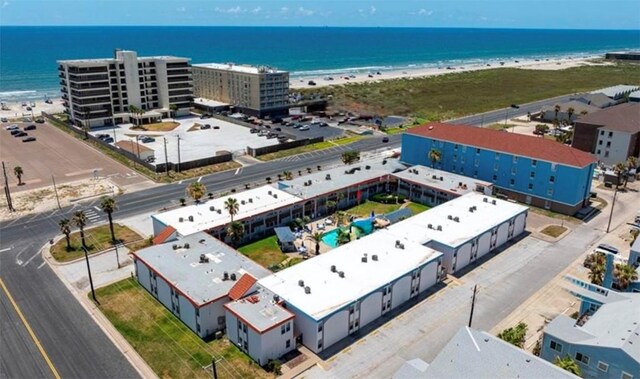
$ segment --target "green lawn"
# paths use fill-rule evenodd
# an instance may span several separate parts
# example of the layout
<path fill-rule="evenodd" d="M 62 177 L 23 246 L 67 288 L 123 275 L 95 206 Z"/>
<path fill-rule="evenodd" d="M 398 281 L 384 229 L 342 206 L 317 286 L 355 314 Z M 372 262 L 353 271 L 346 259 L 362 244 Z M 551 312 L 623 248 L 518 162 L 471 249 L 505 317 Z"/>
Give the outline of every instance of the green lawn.
<path fill-rule="evenodd" d="M 401 204 L 385 204 L 377 202 L 371 201 L 366 201 L 350 209 L 345 210 L 345 213 L 353 215 L 360 217 L 370 217 L 372 210 L 377 215 L 381 214 L 385 214 L 396 210 L 400 208 Z"/>
<path fill-rule="evenodd" d="M 503 108 L 511 104 L 520 104 L 567 94 L 588 91 L 622 83 L 633 84 L 640 84 L 640 65 L 620 63 L 610 66 L 588 66 L 557 70 L 531 70 L 515 68 L 500 68 L 460 73 L 454 73 L 422 78 L 388 80 L 365 83 L 352 83 L 345 85 L 316 88 L 303 90 L 303 94 L 332 95 L 329 106 L 338 111 L 358 109 L 363 113 L 386 115 L 413 115 L 426 121 L 443 120 Z"/>
<path fill-rule="evenodd" d="M 506 125 L 503 123 L 495 123 L 497 124 L 493 124 L 486 126 L 486 128 L 496 130 L 500 130 L 509 129 L 515 126 L 514 124 L 506 124 Z"/>
<path fill-rule="evenodd" d="M 241 247 L 237 250 L 249 258 L 266 268 L 272 265 L 279 264 L 287 258 L 287 255 L 283 253 L 278 245 L 276 236 L 272 236 L 267 238 L 257 241 Z"/>
<path fill-rule="evenodd" d="M 56 261 L 61 262 L 67 262 L 82 257 L 84 254 L 81 248 L 81 240 L 79 230 L 70 234 L 71 250 L 67 251 L 66 239 L 64 237 L 57 242 L 51 247 L 50 252 Z M 108 224 L 85 230 L 85 240 L 88 248 L 89 254 L 96 253 L 108 249 L 112 247 L 111 237 Z M 118 224 L 114 224 L 114 230 L 116 238 L 123 244 L 132 244 L 134 251 L 148 245 L 148 239 L 147 239 L 125 226 Z"/>
<path fill-rule="evenodd" d="M 429 209 L 430 209 L 430 207 L 422 204 L 412 202 L 407 205 L 407 206 L 411 211 L 413 215 L 416 215 Z"/>
<path fill-rule="evenodd" d="M 384 130 L 384 134 L 385 133 L 389 135 L 399 134 L 404 132 L 408 130 L 411 127 L 397 127 L 393 128 L 388 128 Z"/>
<path fill-rule="evenodd" d="M 361 136 L 351 136 L 328 141 L 325 141 L 307 145 L 275 152 L 258 156 L 257 158 L 264 161 L 268 161 L 285 157 L 300 154 L 307 152 L 316 151 L 325 149 L 337 146 L 349 144 L 357 141 L 365 137 Z"/>
<path fill-rule="evenodd" d="M 558 237 L 564 233 L 567 229 L 566 227 L 559 225 L 550 225 L 546 227 L 540 232 L 551 237 L 557 238 Z"/>
<path fill-rule="evenodd" d="M 133 130 L 157 131 L 169 131 L 173 130 L 180 125 L 178 122 L 160 122 L 158 123 L 146 124 L 139 126 L 132 127 Z"/>
<path fill-rule="evenodd" d="M 96 295 L 100 303 L 99 308 L 114 326 L 149 365 L 160 378 L 211 378 L 211 370 L 202 369 L 211 363 L 211 359 L 215 356 L 217 361 L 217 370 L 219 378 L 274 378 L 262 369 L 225 338 L 208 342 L 202 340 L 140 286 L 135 279 L 130 278 L 96 290 Z"/>

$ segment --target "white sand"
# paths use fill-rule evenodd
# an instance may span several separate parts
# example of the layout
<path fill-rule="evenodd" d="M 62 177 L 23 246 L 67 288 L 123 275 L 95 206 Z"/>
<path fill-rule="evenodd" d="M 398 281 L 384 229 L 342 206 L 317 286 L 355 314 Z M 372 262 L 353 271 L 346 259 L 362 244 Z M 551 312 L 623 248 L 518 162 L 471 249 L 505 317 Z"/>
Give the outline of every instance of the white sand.
<path fill-rule="evenodd" d="M 0 110 L 0 117 L 5 117 L 9 119 L 19 121 L 15 119 L 26 117 L 37 117 L 41 115 L 41 112 L 45 112 L 50 114 L 63 112 L 64 108 L 62 104 L 62 100 L 60 98 L 56 99 L 51 99 L 52 104 L 45 103 L 44 101 L 35 101 L 36 106 L 32 107 L 32 111 L 27 111 L 25 107 L 22 106 L 22 102 L 9 102 L 4 104 L 10 110 Z M 25 101 L 29 107 L 32 101 Z"/>
<path fill-rule="evenodd" d="M 369 78 L 367 74 L 355 74 L 355 78 L 346 79 L 343 77 L 351 75 L 347 73 L 333 75 L 327 75 L 320 77 L 311 77 L 313 76 L 292 79 L 290 85 L 291 89 L 304 88 L 314 88 L 355 83 L 374 82 L 382 80 L 405 78 L 414 78 L 432 76 L 461 72 L 474 71 L 497 68 L 517 68 L 543 70 L 558 70 L 581 66 L 592 65 L 609 65 L 614 63 L 609 62 L 595 63 L 591 60 L 602 57 L 598 55 L 578 58 L 558 58 L 540 59 L 538 62 L 533 59 L 522 59 L 517 62 L 504 60 L 504 65 L 500 65 L 500 62 L 493 61 L 480 64 L 464 65 L 465 66 L 446 65 L 436 68 L 421 68 L 407 69 L 395 71 L 381 71 L 381 75 L 373 75 L 373 78 Z M 317 85 L 313 86 L 308 85 L 309 80 L 314 81 Z M 334 80 L 328 81 L 323 78 L 327 76 L 331 76 Z M 453 69 L 446 69 L 450 67 Z"/>

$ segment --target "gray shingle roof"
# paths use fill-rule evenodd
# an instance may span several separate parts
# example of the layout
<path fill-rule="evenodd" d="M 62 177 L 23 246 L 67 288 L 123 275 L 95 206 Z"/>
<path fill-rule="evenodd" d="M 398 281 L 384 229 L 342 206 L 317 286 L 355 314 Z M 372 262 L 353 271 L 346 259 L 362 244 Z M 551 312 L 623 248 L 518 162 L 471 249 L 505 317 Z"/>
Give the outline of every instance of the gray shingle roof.
<path fill-rule="evenodd" d="M 640 132 L 640 103 L 627 103 L 603 109 L 596 112 L 585 115 L 578 118 L 577 123 L 585 124 L 600 125 L 609 130 L 619 131 L 631 133 L 636 133 Z"/>

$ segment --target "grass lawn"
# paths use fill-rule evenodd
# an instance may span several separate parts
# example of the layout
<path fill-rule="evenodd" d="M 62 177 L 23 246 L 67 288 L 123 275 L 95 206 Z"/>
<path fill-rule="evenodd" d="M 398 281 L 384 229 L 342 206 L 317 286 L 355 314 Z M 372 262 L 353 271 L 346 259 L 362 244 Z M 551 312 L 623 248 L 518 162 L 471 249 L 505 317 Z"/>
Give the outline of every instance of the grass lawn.
<path fill-rule="evenodd" d="M 411 211 L 413 215 L 416 215 L 429 209 L 430 209 L 430 207 L 425 205 L 413 202 L 412 202 L 407 205 L 407 206 Z"/>
<path fill-rule="evenodd" d="M 556 238 L 563 234 L 567 229 L 566 227 L 558 225 L 550 225 L 546 227 L 540 232 L 542 233 L 549 236 Z"/>
<path fill-rule="evenodd" d="M 372 210 L 376 215 L 381 214 L 385 214 L 396 210 L 400 208 L 401 204 L 387 204 L 371 201 L 366 201 L 356 206 L 345 211 L 347 214 L 351 214 L 360 217 L 370 217 Z"/>
<path fill-rule="evenodd" d="M 158 131 L 162 131 L 161 132 L 174 130 L 174 129 L 180 125 L 178 122 L 160 122 L 158 123 L 146 124 L 144 125 L 132 127 L 133 130 Z"/>
<path fill-rule="evenodd" d="M 272 265 L 279 264 L 287 258 L 287 255 L 283 253 L 278 245 L 276 236 L 272 236 L 267 238 L 257 241 L 241 247 L 237 250 L 249 258 L 266 268 Z"/>
<path fill-rule="evenodd" d="M 419 78 L 388 80 L 366 83 L 351 83 L 346 85 L 325 87 L 302 90 L 303 94 L 333 95 L 329 105 L 335 110 L 351 110 L 356 109 L 364 113 L 383 115 L 411 115 L 422 118 L 426 121 L 443 120 L 503 108 L 509 104 L 520 104 L 567 94 L 589 91 L 621 83 L 640 84 L 640 65 L 619 63 L 611 66 L 587 66 L 558 70 L 532 70 L 516 68 L 500 68 Z"/>
<path fill-rule="evenodd" d="M 222 378 L 273 378 L 273 376 L 262 369 L 225 338 L 205 343 L 139 285 L 134 278 L 130 278 L 96 290 L 96 295 L 100 302 L 99 308 L 115 327 L 150 366 L 160 378 L 211 378 L 211 370 L 202 369 L 211 364 L 211 357 L 216 356 L 218 376 Z"/>
<path fill-rule="evenodd" d="M 53 257 L 59 262 L 67 262 L 78 258 L 84 255 L 81 245 L 80 233 L 77 231 L 70 234 L 71 250 L 66 251 L 66 239 L 62 238 L 51 247 L 50 251 Z M 109 225 L 108 224 L 85 230 L 85 241 L 88 246 L 89 254 L 96 253 L 108 249 L 112 247 Z M 118 224 L 114 224 L 114 230 L 116 238 L 124 244 L 135 242 L 133 247 L 137 249 L 144 247 L 148 244 L 148 239 L 142 236 L 125 226 Z"/>
<path fill-rule="evenodd" d="M 388 128 L 382 131 L 385 133 L 389 135 L 391 135 L 403 133 L 409 129 L 411 127 L 397 127 L 393 128 Z"/>
<path fill-rule="evenodd" d="M 500 130 L 509 129 L 515 126 L 514 124 L 506 124 L 506 125 L 503 123 L 495 123 L 497 124 L 493 124 L 486 126 L 486 128 L 496 130 Z"/>
<path fill-rule="evenodd" d="M 294 148 L 283 150 L 277 152 L 265 154 L 257 157 L 259 159 L 264 161 L 268 161 L 285 157 L 300 154 L 307 152 L 316 151 L 325 149 L 337 146 L 349 144 L 357 141 L 365 137 L 359 136 L 352 136 L 333 140 L 320 142 Z"/>

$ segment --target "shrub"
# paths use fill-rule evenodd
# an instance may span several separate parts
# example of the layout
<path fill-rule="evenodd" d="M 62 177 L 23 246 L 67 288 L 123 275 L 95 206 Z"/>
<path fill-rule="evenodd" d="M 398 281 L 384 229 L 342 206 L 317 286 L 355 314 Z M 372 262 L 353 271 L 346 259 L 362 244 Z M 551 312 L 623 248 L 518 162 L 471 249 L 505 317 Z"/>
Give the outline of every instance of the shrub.
<path fill-rule="evenodd" d="M 265 367 L 266 370 L 273 373 L 277 375 L 281 375 L 282 374 L 281 369 L 281 364 L 279 360 L 275 360 L 273 359 L 268 361 L 267 365 Z"/>
<path fill-rule="evenodd" d="M 390 194 L 386 194 L 382 193 L 380 194 L 376 194 L 371 197 L 372 201 L 381 203 L 386 204 L 391 204 L 402 203 L 405 201 L 406 197 L 402 195 Z"/>

